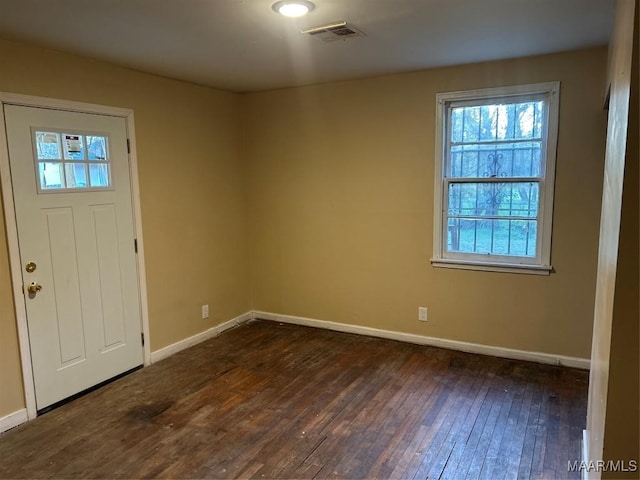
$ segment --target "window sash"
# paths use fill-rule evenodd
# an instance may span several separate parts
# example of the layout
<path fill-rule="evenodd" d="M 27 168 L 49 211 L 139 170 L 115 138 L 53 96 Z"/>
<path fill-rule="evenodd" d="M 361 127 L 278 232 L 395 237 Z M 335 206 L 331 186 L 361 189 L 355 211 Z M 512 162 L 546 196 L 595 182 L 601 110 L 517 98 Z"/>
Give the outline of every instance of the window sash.
<path fill-rule="evenodd" d="M 539 143 L 541 155 L 539 177 L 543 178 L 546 174 L 546 162 L 549 119 L 549 94 L 532 93 L 518 96 L 500 95 L 481 99 L 477 101 L 473 99 L 458 101 L 448 101 L 443 112 L 444 116 L 443 129 L 444 162 L 442 176 L 448 178 L 451 171 L 452 153 L 452 147 L 461 146 L 483 146 L 525 143 Z M 492 105 L 501 103 L 509 104 L 522 102 L 543 102 L 542 115 L 542 127 L 541 136 L 523 139 L 519 138 L 515 139 L 483 140 L 453 142 L 452 137 L 452 112 L 454 108 Z M 521 177 L 509 176 L 503 178 L 523 178 Z"/>
<path fill-rule="evenodd" d="M 537 264 L 542 252 L 542 241 L 543 229 L 539 227 L 543 221 L 544 178 L 532 177 L 526 179 L 518 178 L 487 178 L 483 177 L 470 179 L 465 177 L 461 179 L 455 178 L 444 178 L 442 193 L 442 252 L 444 258 L 471 259 L 480 259 L 488 261 L 530 264 Z M 456 251 L 448 249 L 449 219 L 500 221 L 513 221 L 524 222 L 533 221 L 537 222 L 536 235 L 536 250 L 534 256 L 518 255 L 508 255 L 493 253 L 469 252 Z M 471 184 L 494 183 L 512 184 L 529 183 L 535 183 L 538 187 L 538 196 L 537 215 L 526 216 L 504 215 L 485 215 L 477 214 L 473 215 L 451 214 L 449 207 L 449 185 L 458 183 Z"/>

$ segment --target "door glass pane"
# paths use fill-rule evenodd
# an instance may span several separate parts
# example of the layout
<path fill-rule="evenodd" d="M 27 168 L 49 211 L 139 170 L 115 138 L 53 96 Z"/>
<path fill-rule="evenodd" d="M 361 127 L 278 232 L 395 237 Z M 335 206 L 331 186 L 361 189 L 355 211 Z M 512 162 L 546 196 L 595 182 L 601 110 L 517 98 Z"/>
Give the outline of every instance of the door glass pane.
<path fill-rule="evenodd" d="M 84 160 L 83 135 L 63 134 L 63 140 L 64 156 L 65 160 Z"/>
<path fill-rule="evenodd" d="M 67 188 L 87 188 L 86 164 L 82 163 L 66 163 L 65 166 L 66 184 Z"/>
<path fill-rule="evenodd" d="M 102 136 L 97 136 L 87 135 L 86 140 L 88 159 L 91 160 L 96 160 L 103 161 L 107 160 L 107 141 L 106 137 Z"/>
<path fill-rule="evenodd" d="M 109 170 L 109 165 L 104 163 L 98 164 L 90 164 L 89 167 L 90 181 L 91 187 L 110 187 Z"/>
<path fill-rule="evenodd" d="M 64 179 L 62 167 L 62 162 L 38 162 L 39 172 L 40 189 L 44 190 L 47 189 L 55 189 L 64 188 Z"/>
<path fill-rule="evenodd" d="M 81 189 L 90 190 L 94 188 L 101 189 L 110 188 L 112 184 L 111 179 L 109 147 L 107 135 L 84 134 L 67 130 L 66 133 L 55 132 L 44 128 L 40 131 L 33 131 L 33 138 L 36 154 L 36 167 L 38 171 L 39 193 L 56 190 L 56 194 L 61 190 L 77 191 Z"/>
<path fill-rule="evenodd" d="M 61 159 L 60 136 L 58 133 L 37 131 L 35 134 L 36 138 L 36 147 L 38 160 L 47 160 L 52 159 L 59 160 Z"/>

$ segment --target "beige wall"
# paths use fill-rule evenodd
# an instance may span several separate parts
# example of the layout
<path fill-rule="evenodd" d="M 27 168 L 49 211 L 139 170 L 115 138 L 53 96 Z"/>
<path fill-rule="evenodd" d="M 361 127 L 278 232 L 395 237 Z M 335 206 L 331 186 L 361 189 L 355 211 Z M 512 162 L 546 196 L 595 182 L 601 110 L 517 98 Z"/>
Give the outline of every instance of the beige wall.
<path fill-rule="evenodd" d="M 241 157 L 239 95 L 153 76 L 78 57 L 0 40 L 0 91 L 50 97 L 129 108 L 135 112 L 150 320 L 151 346 L 154 350 L 183 339 L 249 310 L 248 270 L 247 265 L 245 171 Z M 6 238 L 2 221 L 0 231 L 0 417 L 24 407 L 11 288 L 8 273 Z M 200 306 L 206 303 L 210 304 L 210 319 L 200 319 Z"/>
<path fill-rule="evenodd" d="M 86 59 L 0 40 L 0 90 L 131 108 L 135 110 L 149 297 L 152 351 L 176 342 L 250 309 L 256 309 L 511 348 L 582 357 L 589 357 L 606 116 L 601 109 L 607 52 L 605 48 L 516 60 L 450 68 L 242 96 L 147 75 Z M 439 91 L 562 80 L 560 129 L 552 263 L 557 272 L 548 277 L 440 269 L 429 266 L 432 244 L 434 98 Z M 0 416 L 24 406 L 3 225 L 0 225 Z M 429 306 L 429 323 L 418 323 L 416 306 Z M 200 320 L 200 304 L 211 305 L 211 319 Z"/>
<path fill-rule="evenodd" d="M 250 94 L 244 97 L 244 138 L 248 168 L 250 258 L 253 309 L 496 346 L 588 358 L 591 342 L 606 116 L 601 105 L 607 58 L 606 47 L 569 53 L 433 70 L 355 81 Z M 544 276 L 436 269 L 429 264 L 432 248 L 435 94 L 440 92 L 557 80 L 562 82 L 552 257 L 555 274 Z M 429 307 L 429 323 L 417 322 L 417 306 Z"/>

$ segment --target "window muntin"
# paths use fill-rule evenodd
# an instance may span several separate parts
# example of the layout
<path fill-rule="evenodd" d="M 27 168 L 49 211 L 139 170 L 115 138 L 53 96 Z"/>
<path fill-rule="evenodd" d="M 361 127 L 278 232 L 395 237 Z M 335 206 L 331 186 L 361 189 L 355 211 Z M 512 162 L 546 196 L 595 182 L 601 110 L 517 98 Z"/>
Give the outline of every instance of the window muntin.
<path fill-rule="evenodd" d="M 86 134 L 77 132 L 57 131 L 53 129 L 33 129 L 33 138 L 37 169 L 37 184 L 39 193 L 86 190 L 103 190 L 112 187 L 110 159 L 108 152 L 108 135 Z"/>
<path fill-rule="evenodd" d="M 434 265 L 441 266 L 467 264 L 538 268 L 549 269 L 551 213 L 557 120 L 557 101 L 558 83 L 469 92 L 458 92 L 438 95 L 438 131 L 436 193 L 436 231 L 434 235 Z"/>

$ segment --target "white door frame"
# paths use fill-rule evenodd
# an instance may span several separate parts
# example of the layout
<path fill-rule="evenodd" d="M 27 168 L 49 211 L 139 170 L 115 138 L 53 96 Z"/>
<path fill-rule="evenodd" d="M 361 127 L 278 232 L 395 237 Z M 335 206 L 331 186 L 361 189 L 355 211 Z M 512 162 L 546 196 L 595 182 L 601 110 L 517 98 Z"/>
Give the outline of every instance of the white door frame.
<path fill-rule="evenodd" d="M 0 92 L 0 180 L 2 188 L 2 203 L 4 208 L 10 267 L 21 360 L 25 400 L 28 419 L 36 418 L 37 412 L 27 321 L 26 307 L 22 287 L 23 286 L 15 210 L 4 115 L 5 104 L 43 108 L 81 113 L 99 114 L 120 117 L 125 119 L 130 148 L 129 159 L 134 225 L 134 234 L 137 241 L 137 269 L 143 334 L 145 339 L 144 346 L 144 366 L 150 365 L 150 342 L 146 279 L 139 185 L 133 110 L 86 103 L 9 93 Z"/>

